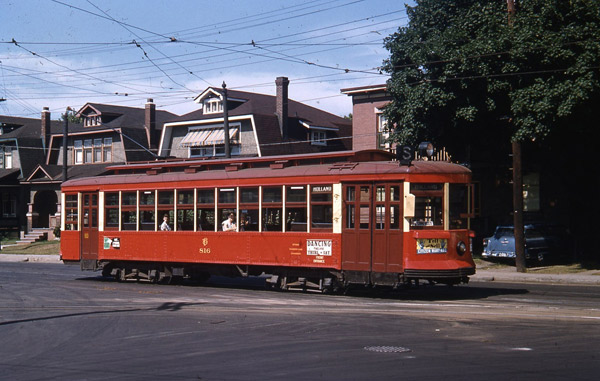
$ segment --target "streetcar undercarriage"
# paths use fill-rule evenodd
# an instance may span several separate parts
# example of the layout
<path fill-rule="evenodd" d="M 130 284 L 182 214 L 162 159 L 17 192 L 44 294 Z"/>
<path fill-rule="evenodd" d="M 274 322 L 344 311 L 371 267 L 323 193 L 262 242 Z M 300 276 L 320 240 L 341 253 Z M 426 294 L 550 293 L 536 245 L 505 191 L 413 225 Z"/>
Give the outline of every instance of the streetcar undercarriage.
<path fill-rule="evenodd" d="M 404 288 L 419 285 L 421 281 L 435 284 L 458 285 L 469 281 L 468 275 L 474 274 L 474 269 L 470 268 L 443 271 L 408 270 L 403 273 L 389 273 L 358 271 L 339 271 L 331 269 L 300 268 L 288 267 L 208 264 L 167 263 L 116 261 L 99 261 L 94 265 L 86 268 L 82 266 L 82 270 L 101 270 L 104 277 L 114 277 L 117 281 L 140 280 L 148 281 L 152 283 L 177 283 L 185 279 L 200 283 L 208 280 L 211 276 L 238 277 L 260 276 L 265 278 L 265 284 L 268 289 L 281 290 L 293 290 L 309 292 L 335 293 L 346 289 L 351 286 Z"/>

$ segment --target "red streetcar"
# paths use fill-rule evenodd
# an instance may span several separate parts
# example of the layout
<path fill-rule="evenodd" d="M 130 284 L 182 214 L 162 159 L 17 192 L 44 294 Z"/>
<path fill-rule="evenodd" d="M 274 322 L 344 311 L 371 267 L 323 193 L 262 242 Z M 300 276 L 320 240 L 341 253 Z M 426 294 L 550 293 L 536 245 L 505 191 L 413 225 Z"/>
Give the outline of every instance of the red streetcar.
<path fill-rule="evenodd" d="M 352 284 L 397 286 L 424 281 L 448 284 L 466 283 L 475 270 L 470 248 L 471 172 L 463 166 L 444 162 L 414 161 L 408 165 L 400 165 L 393 155 L 382 151 L 360 151 L 256 158 L 157 162 L 110 167 L 114 174 L 66 181 L 62 187 L 62 219 L 61 256 L 64 263 L 80 263 L 82 270 L 102 270 L 104 276 L 114 276 L 119 280 L 133 279 L 166 280 L 182 277 L 205 279 L 211 275 L 242 276 L 266 274 L 268 284 L 283 289 L 295 288 L 328 291 Z"/>

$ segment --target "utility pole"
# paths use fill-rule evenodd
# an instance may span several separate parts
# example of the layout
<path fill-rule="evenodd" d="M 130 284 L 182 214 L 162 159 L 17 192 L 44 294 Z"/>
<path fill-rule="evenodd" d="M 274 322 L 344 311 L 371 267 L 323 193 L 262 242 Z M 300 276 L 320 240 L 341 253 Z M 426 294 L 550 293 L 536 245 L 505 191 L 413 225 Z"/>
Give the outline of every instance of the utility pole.
<path fill-rule="evenodd" d="M 521 142 L 513 139 L 512 144 L 513 187 L 513 219 L 515 243 L 515 263 L 517 272 L 527 272 L 524 249 L 525 245 L 523 215 L 523 187 Z M 512 27 L 516 10 L 514 0 L 507 0 L 508 18 L 508 25 Z"/>
<path fill-rule="evenodd" d="M 224 122 L 224 133 L 225 157 L 230 159 L 231 155 L 230 145 L 229 128 L 228 111 L 227 94 L 227 90 L 225 80 L 222 84 L 223 90 L 223 98 L 222 102 L 223 106 Z"/>

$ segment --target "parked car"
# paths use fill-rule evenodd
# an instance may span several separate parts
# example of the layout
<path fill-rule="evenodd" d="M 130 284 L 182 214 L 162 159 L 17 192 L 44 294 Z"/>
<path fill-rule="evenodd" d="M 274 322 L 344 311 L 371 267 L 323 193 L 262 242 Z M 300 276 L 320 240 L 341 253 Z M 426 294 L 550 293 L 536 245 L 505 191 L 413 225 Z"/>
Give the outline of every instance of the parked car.
<path fill-rule="evenodd" d="M 525 259 L 530 263 L 542 263 L 558 259 L 563 245 L 562 238 L 552 232 L 549 226 L 532 224 L 524 225 L 525 241 Z M 483 249 L 482 256 L 484 259 L 497 258 L 516 258 L 514 230 L 514 226 L 497 226 L 494 235 L 483 240 Z"/>

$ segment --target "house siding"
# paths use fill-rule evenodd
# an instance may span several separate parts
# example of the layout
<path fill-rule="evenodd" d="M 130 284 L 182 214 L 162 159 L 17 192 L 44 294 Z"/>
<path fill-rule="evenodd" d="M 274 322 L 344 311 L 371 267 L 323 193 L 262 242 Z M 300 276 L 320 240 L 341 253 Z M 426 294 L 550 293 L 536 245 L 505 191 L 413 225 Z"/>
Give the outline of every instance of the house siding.
<path fill-rule="evenodd" d="M 183 126 L 167 127 L 171 129 L 171 137 L 166 154 L 169 156 L 180 158 L 188 158 L 189 154 L 189 149 L 186 147 L 181 147 L 181 142 L 187 134 L 190 129 L 199 127 L 206 128 L 222 128 L 224 123 L 211 123 L 209 124 L 192 124 Z M 235 126 L 240 122 L 240 155 L 249 156 L 258 156 L 258 151 L 255 136 L 251 121 L 246 119 L 241 121 L 234 121 L 230 122 L 230 126 Z"/>

